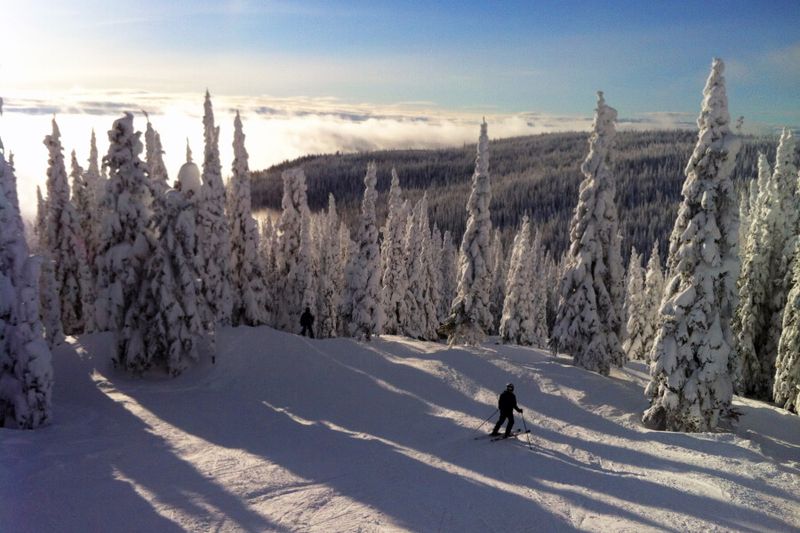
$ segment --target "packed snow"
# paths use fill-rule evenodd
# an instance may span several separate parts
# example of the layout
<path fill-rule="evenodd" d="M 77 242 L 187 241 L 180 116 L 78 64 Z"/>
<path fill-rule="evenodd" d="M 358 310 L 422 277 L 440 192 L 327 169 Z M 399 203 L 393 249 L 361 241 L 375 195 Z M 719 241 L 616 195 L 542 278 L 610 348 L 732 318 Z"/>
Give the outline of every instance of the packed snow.
<path fill-rule="evenodd" d="M 310 340 L 264 327 L 223 328 L 218 335 L 216 365 L 204 354 L 199 364 L 172 380 L 160 374 L 140 380 L 111 367 L 113 336 L 105 332 L 73 338 L 54 350 L 55 384 L 53 423 L 37 431 L 0 430 L 0 478 L 16 482 L 0 484 L 0 521 L 3 530 L 16 532 L 169 531 L 646 531 L 792 531 L 800 527 L 800 418 L 763 402 L 735 399 L 734 406 L 743 414 L 735 432 L 685 434 L 644 430 L 638 419 L 648 403 L 641 391 L 648 378 L 645 364 L 635 361 L 605 377 L 573 366 L 567 356 L 554 357 L 537 349 L 492 344 L 462 348 L 392 336 L 376 337 L 368 344 L 349 339 Z M 529 437 L 496 442 L 474 438 L 489 432 L 497 395 L 512 381 L 523 413 L 516 425 L 531 429 Z"/>

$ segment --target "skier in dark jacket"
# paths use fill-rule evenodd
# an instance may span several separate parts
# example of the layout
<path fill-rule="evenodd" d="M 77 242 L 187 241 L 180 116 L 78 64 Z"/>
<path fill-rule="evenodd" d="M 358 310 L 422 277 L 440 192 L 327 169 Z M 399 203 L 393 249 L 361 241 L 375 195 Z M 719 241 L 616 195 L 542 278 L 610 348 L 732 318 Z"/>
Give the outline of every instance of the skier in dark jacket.
<path fill-rule="evenodd" d="M 499 429 L 507 418 L 508 422 L 504 436 L 508 437 L 511 433 L 514 422 L 513 410 L 515 410 L 520 413 L 524 411 L 517 406 L 517 402 L 514 393 L 514 385 L 509 383 L 504 392 L 500 394 L 498 401 L 498 406 L 500 413 L 500 417 L 491 434 L 494 436 L 499 435 Z"/>
<path fill-rule="evenodd" d="M 307 331 L 310 338 L 314 338 L 313 328 L 314 318 L 311 312 L 309 307 L 306 307 L 300 318 L 300 324 L 302 328 L 301 335 L 305 336 Z"/>

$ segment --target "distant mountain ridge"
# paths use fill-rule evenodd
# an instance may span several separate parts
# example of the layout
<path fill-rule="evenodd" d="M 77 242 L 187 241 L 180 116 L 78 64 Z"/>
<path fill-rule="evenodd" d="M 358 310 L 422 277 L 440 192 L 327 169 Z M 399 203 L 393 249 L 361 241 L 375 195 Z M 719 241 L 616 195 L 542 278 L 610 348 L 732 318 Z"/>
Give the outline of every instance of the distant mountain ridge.
<path fill-rule="evenodd" d="M 309 205 L 313 212 L 327 207 L 328 193 L 333 192 L 343 218 L 352 224 L 359 209 L 367 163 L 375 160 L 378 170 L 378 216 L 381 223 L 386 213 L 385 196 L 389 189 L 392 167 L 397 169 L 405 197 L 414 202 L 428 191 L 431 224 L 436 223 L 442 231 L 450 230 L 458 244 L 465 227 L 467 202 L 476 153 L 475 144 L 452 148 L 424 150 L 386 150 L 360 153 L 309 155 L 253 173 L 252 193 L 254 209 L 280 210 L 282 191 L 281 171 L 301 165 L 307 177 Z M 492 181 L 492 222 L 502 231 L 507 245 L 525 213 L 530 215 L 533 225 L 543 230 L 545 246 L 560 257 L 569 243 L 568 228 L 577 201 L 578 185 L 583 178 L 580 166 L 588 151 L 588 132 L 569 132 L 500 139 L 490 142 L 490 169 Z M 677 211 L 685 167 L 696 140 L 697 132 L 685 130 L 618 131 L 612 167 L 617 180 L 617 199 L 623 236 L 623 251 L 627 259 L 632 244 L 647 257 L 655 239 L 659 239 L 663 256 Z M 774 161 L 777 138 L 752 137 L 746 136 L 733 175 L 737 188 L 756 176 L 758 151 L 765 152 L 770 162 Z"/>

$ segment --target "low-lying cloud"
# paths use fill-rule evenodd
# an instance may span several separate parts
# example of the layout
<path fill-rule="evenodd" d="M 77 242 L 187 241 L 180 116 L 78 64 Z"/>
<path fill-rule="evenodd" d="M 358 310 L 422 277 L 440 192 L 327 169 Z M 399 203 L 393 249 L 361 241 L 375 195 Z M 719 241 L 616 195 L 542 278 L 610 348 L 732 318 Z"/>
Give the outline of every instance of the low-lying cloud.
<path fill-rule="evenodd" d="M 220 146 L 223 169 L 229 169 L 232 159 L 233 115 L 238 109 L 243 118 L 251 169 L 259 169 L 307 154 L 412 148 L 420 149 L 453 146 L 476 142 L 483 114 L 470 110 L 442 110 L 427 102 L 412 102 L 394 105 L 379 105 L 348 103 L 332 98 L 224 97 L 213 97 L 216 123 L 220 126 Z M 146 126 L 145 111 L 161 136 L 168 170 L 173 178 L 185 158 L 187 140 L 193 151 L 195 161 L 201 163 L 203 156 L 203 94 L 167 94 L 115 91 L 100 95 L 76 93 L 57 97 L 46 95 L 5 95 L 4 115 L 0 120 L 0 132 L 7 151 L 14 152 L 22 207 L 25 216 L 32 217 L 36 208 L 36 185 L 45 186 L 47 153 L 41 141 L 51 130 L 50 119 L 55 116 L 60 128 L 69 172 L 69 152 L 74 149 L 81 165 L 86 167 L 91 129 L 96 131 L 100 154 L 106 153 L 108 143 L 106 133 L 116 119 L 126 110 L 134 113 L 137 128 L 143 131 Z M 583 116 L 565 116 L 531 112 L 511 114 L 486 113 L 491 138 L 500 138 L 560 131 L 589 131 L 592 122 L 591 109 Z M 667 129 L 695 127 L 694 117 L 684 113 L 648 113 L 619 119 L 619 129 Z"/>

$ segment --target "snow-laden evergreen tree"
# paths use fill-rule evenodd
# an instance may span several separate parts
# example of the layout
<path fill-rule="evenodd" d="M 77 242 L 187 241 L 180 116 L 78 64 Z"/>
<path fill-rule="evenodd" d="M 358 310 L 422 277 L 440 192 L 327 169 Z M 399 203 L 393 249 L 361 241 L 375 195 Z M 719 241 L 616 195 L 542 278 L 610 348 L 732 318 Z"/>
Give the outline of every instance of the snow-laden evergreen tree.
<path fill-rule="evenodd" d="M 450 231 L 446 230 L 443 234 L 440 266 L 442 274 L 442 296 L 440 300 L 439 319 L 440 323 L 445 321 L 448 315 L 456 293 L 458 281 L 458 252 L 453 241 Z"/>
<path fill-rule="evenodd" d="M 233 302 L 231 284 L 230 255 L 231 257 L 230 228 L 225 212 L 226 202 L 226 193 L 222 178 L 219 154 L 219 128 L 215 126 L 213 111 L 209 91 L 205 96 L 203 123 L 204 127 L 205 147 L 202 177 L 203 182 L 201 200 L 199 205 L 197 234 L 201 250 L 201 257 L 204 262 L 201 273 L 206 315 L 203 320 L 207 325 L 226 325 L 230 323 Z"/>
<path fill-rule="evenodd" d="M 627 317 L 626 336 L 623 347 L 627 360 L 646 360 L 646 337 L 645 332 L 647 317 L 644 312 L 644 273 L 641 263 L 641 255 L 633 248 L 631 254 L 627 275 L 627 289 L 625 303 L 625 313 Z"/>
<path fill-rule="evenodd" d="M 549 285 L 550 260 L 545 250 L 541 228 L 536 228 L 533 232 L 531 237 L 527 262 L 530 271 L 532 303 L 532 313 L 531 318 L 534 335 L 533 345 L 542 348 L 547 348 L 549 333 L 547 322 L 547 305 Z M 559 282 L 554 279 L 554 283 Z"/>
<path fill-rule="evenodd" d="M 234 122 L 234 138 L 233 145 L 234 157 L 230 187 L 231 252 L 230 266 L 233 292 L 232 325 L 258 325 L 266 323 L 266 289 L 264 285 L 264 277 L 258 255 L 258 228 L 252 215 L 251 200 L 250 173 L 248 163 L 248 155 L 244 143 L 245 138 L 238 110 Z"/>
<path fill-rule="evenodd" d="M 598 102 L 593 125 L 593 132 L 589 140 L 590 151 L 581 168 L 585 178 L 580 187 L 579 200 L 570 227 L 570 246 L 565 275 L 561 284 L 561 295 L 551 341 L 557 351 L 564 351 L 573 355 L 575 364 L 607 376 L 611 366 L 624 364 L 624 354 L 619 342 L 620 321 L 618 299 L 615 293 L 622 277 L 620 264 L 618 225 L 615 197 L 615 182 L 607 164 L 615 134 L 616 110 L 606 104 L 602 92 L 598 92 Z"/>
<path fill-rule="evenodd" d="M 705 87 L 701 112 L 698 119 L 699 133 L 697 143 L 686 168 L 686 178 L 682 191 L 683 198 L 671 237 L 668 265 L 669 276 L 659 316 L 659 329 L 653 349 L 650 369 L 651 381 L 645 390 L 652 403 L 642 420 L 647 427 L 675 431 L 709 431 L 717 426 L 721 418 L 728 415 L 732 398 L 732 386 L 728 363 L 733 354 L 733 337 L 730 326 L 735 304 L 738 270 L 738 208 L 730 176 L 740 147 L 740 139 L 731 131 L 722 61 L 715 58 Z"/>
<path fill-rule="evenodd" d="M 405 323 L 409 318 L 406 299 L 408 288 L 408 275 L 407 258 L 405 251 L 406 224 L 408 219 L 407 204 L 402 197 L 402 192 L 396 170 L 392 168 L 392 179 L 388 202 L 388 212 L 385 224 L 382 231 L 383 239 L 381 247 L 382 271 L 381 285 L 384 314 L 384 332 L 388 334 L 397 334 L 405 331 L 406 327 Z"/>
<path fill-rule="evenodd" d="M 343 276 L 342 291 L 339 306 L 339 318 L 338 322 L 339 334 L 343 336 L 349 336 L 348 326 L 353 313 L 353 303 L 349 296 L 350 291 L 349 280 L 352 278 L 358 254 L 357 244 L 352 240 L 350 230 L 345 222 L 341 220 L 339 230 L 339 242 L 340 254 L 342 262 Z"/>
<path fill-rule="evenodd" d="M 452 303 L 450 315 L 441 329 L 448 335 L 448 344 L 479 344 L 493 327 L 490 305 L 492 284 L 493 280 L 491 266 L 491 245 L 492 229 L 489 210 L 491 195 L 487 125 L 485 121 L 481 124 L 481 131 L 478 144 L 475 170 L 472 180 L 472 189 L 467 204 L 467 211 L 469 216 L 460 249 L 458 283 L 456 295 Z"/>
<path fill-rule="evenodd" d="M 78 257 L 81 262 L 81 268 L 84 269 L 85 282 L 81 292 L 85 332 L 91 332 L 95 331 L 94 316 L 94 302 L 96 298 L 94 279 L 92 274 L 91 259 L 88 247 L 97 226 L 95 201 L 93 197 L 93 192 L 85 180 L 85 173 L 78 163 L 74 149 L 71 155 L 72 200 L 79 222 L 79 232 L 78 239 L 82 246 L 85 255 Z"/>
<path fill-rule="evenodd" d="M 664 289 L 664 277 L 662 272 L 659 251 L 659 243 L 655 240 L 650 256 L 645 273 L 641 314 L 643 315 L 642 328 L 643 326 L 644 350 L 645 357 L 649 362 L 658 329 L 659 310 Z"/>
<path fill-rule="evenodd" d="M 380 333 L 382 327 L 383 315 L 380 286 L 381 270 L 381 261 L 375 210 L 377 174 L 375 163 L 371 161 L 368 165 L 364 181 L 365 190 L 358 224 L 355 257 L 350 257 L 346 274 L 345 304 L 344 309 L 347 313 L 343 316 L 349 336 L 370 340 L 372 336 Z"/>
<path fill-rule="evenodd" d="M 431 234 L 431 241 L 429 249 L 429 256 L 428 267 L 430 272 L 431 284 L 431 293 L 434 306 L 435 327 L 433 339 L 438 338 L 437 330 L 440 325 L 446 318 L 442 303 L 444 297 L 443 292 L 443 285 L 444 283 L 441 265 L 443 248 L 442 234 L 435 222 Z"/>
<path fill-rule="evenodd" d="M 150 230 L 152 199 L 144 162 L 139 159 L 142 149 L 139 132 L 134 132 L 132 114 L 126 113 L 124 117 L 117 119 L 108 133 L 110 142 L 108 154 L 104 160 L 110 170 L 103 210 L 105 216 L 101 246 L 97 256 L 98 276 L 98 299 L 96 303 L 96 319 L 100 330 L 117 331 L 117 352 L 114 358 L 115 364 L 130 371 L 139 372 L 148 366 L 142 335 L 145 315 L 139 300 L 139 294 L 145 281 L 144 265 L 154 249 L 155 239 Z"/>
<path fill-rule="evenodd" d="M 145 136 L 145 141 L 146 163 L 154 197 L 158 197 L 164 194 L 169 189 L 168 178 L 168 173 L 163 158 L 163 150 L 159 133 L 154 129 L 146 112 L 145 114 L 147 121 Z"/>
<path fill-rule="evenodd" d="M 776 369 L 772 393 L 775 403 L 787 410 L 800 414 L 800 260 L 796 255 L 794 265 L 794 272 L 793 285 L 788 295 L 787 299 L 776 361 Z M 796 253 L 800 253 L 800 247 Z"/>
<path fill-rule="evenodd" d="M 276 319 L 278 328 L 287 331 L 300 333 L 299 319 L 306 305 L 314 309 L 314 302 L 309 300 L 309 295 L 313 290 L 312 258 L 310 254 L 309 231 L 310 216 L 307 202 L 305 174 L 301 168 L 285 170 L 282 174 L 284 186 L 282 204 L 283 210 L 277 226 L 278 247 L 276 253 L 277 278 L 279 294 Z"/>
<path fill-rule="evenodd" d="M 43 326 L 40 319 L 38 286 L 40 258 L 30 255 L 20 214 L 16 180 L 12 165 L 6 161 L 2 141 L 0 141 L 0 427 L 28 429 L 33 429 L 49 422 L 52 416 L 51 402 L 53 385 L 52 355 L 44 337 Z"/>
<path fill-rule="evenodd" d="M 506 294 L 504 300 L 504 306 L 499 331 L 501 338 L 504 343 L 523 345 L 538 345 L 542 339 L 537 335 L 542 333 L 536 330 L 534 305 L 533 282 L 534 273 L 531 268 L 530 241 L 530 220 L 526 214 L 522 226 L 514 238 L 506 284 Z"/>
<path fill-rule="evenodd" d="M 68 336 L 84 332 L 88 314 L 92 312 L 92 283 L 82 231 L 80 218 L 70 199 L 70 191 L 60 139 L 60 131 L 54 118 L 52 124 L 52 133 L 44 138 L 44 142 L 49 154 L 47 174 L 48 207 L 46 244 L 49 257 L 53 262 L 55 280 L 60 302 L 61 320 L 64 331 Z"/>
<path fill-rule="evenodd" d="M 275 306 L 278 305 L 278 289 L 276 255 L 277 244 L 274 226 L 270 217 L 266 216 L 261 222 L 261 235 L 259 243 L 259 258 L 264 278 L 265 294 L 265 320 L 268 325 L 276 326 Z"/>
<path fill-rule="evenodd" d="M 339 219 L 333 194 L 329 194 L 329 202 L 327 214 L 321 219 L 319 244 L 320 258 L 319 293 L 316 324 L 318 336 L 323 338 L 336 336 L 339 329 L 339 306 L 343 289 L 344 269 L 341 253 L 339 230 Z"/>
<path fill-rule="evenodd" d="M 93 278 L 96 278 L 96 271 L 95 258 L 100 245 L 101 227 L 104 216 L 102 212 L 102 202 L 105 195 L 106 178 L 101 172 L 99 164 L 99 158 L 94 129 L 91 134 L 88 164 L 83 177 L 87 190 L 86 194 L 90 206 L 91 216 L 91 227 L 85 229 L 84 234 L 88 259 Z"/>
<path fill-rule="evenodd" d="M 490 310 L 491 310 L 493 327 L 498 328 L 503 311 L 504 302 L 506 287 L 506 282 L 509 260 L 506 255 L 502 241 L 501 233 L 499 229 L 495 229 L 492 243 L 491 262 L 492 282 Z M 490 333 L 497 333 L 497 329 L 493 329 Z"/>
<path fill-rule="evenodd" d="M 405 249 L 404 254 L 408 271 L 408 286 L 405 302 L 406 316 L 401 332 L 409 337 L 428 340 L 437 338 L 436 331 L 439 325 L 432 277 L 434 266 L 432 264 L 433 256 L 431 252 L 432 243 L 428 215 L 427 193 L 425 193 L 415 206 L 407 220 L 405 236 Z"/>
<path fill-rule="evenodd" d="M 774 173 L 768 178 L 763 177 L 769 167 L 764 158 L 759 159 L 759 193 L 754 211 L 751 215 L 750 229 L 742 259 L 742 269 L 739 281 L 739 304 L 733 325 L 737 340 L 737 357 L 733 365 L 735 389 L 738 393 L 767 400 L 771 396 L 777 350 L 786 298 L 790 283 L 790 266 L 794 236 L 797 230 L 796 175 L 794 160 L 795 141 L 791 133 L 784 129 L 778 148 Z"/>
<path fill-rule="evenodd" d="M 153 222 L 158 238 L 154 251 L 146 260 L 144 271 L 144 280 L 138 295 L 138 304 L 141 308 L 143 316 L 139 333 L 144 347 L 137 361 L 136 371 L 140 372 L 152 367 L 163 368 L 172 376 L 177 376 L 198 358 L 197 344 L 203 329 L 197 298 L 201 293 L 198 284 L 200 265 L 195 254 L 196 248 L 195 224 L 196 220 L 195 207 L 181 191 L 171 189 L 164 192 L 160 210 Z"/>
<path fill-rule="evenodd" d="M 39 291 L 41 320 L 44 327 L 45 337 L 50 348 L 62 343 L 65 338 L 61 321 L 60 300 L 55 277 L 55 269 L 47 246 L 48 232 L 48 209 L 47 202 L 42 196 L 40 187 L 37 185 L 37 212 L 34 229 L 36 240 L 35 252 L 40 258 Z"/>

